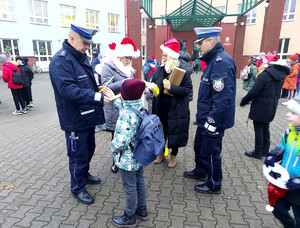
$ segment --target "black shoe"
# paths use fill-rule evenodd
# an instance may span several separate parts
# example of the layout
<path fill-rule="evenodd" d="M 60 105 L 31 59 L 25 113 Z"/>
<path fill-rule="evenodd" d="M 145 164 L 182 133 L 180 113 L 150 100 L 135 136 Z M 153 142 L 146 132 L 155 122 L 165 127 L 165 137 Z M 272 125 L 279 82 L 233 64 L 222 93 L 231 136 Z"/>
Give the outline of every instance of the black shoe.
<path fill-rule="evenodd" d="M 206 184 L 202 184 L 200 185 L 196 185 L 194 188 L 194 190 L 200 193 L 207 194 L 221 194 L 221 190 L 212 190 L 205 185 Z"/>
<path fill-rule="evenodd" d="M 194 120 L 193 124 L 196 125 L 198 125 L 196 120 L 195 122 Z"/>
<path fill-rule="evenodd" d="M 119 169 L 115 164 L 114 162 L 111 167 L 111 171 L 114 173 L 117 173 Z"/>
<path fill-rule="evenodd" d="M 87 191 L 83 191 L 85 192 L 82 192 L 78 194 L 72 193 L 74 197 L 80 201 L 81 203 L 86 204 L 92 204 L 94 203 L 94 199 Z"/>
<path fill-rule="evenodd" d="M 149 218 L 147 211 L 147 209 L 142 210 L 138 208 L 136 210 L 136 216 L 143 221 L 147 221 Z"/>
<path fill-rule="evenodd" d="M 258 159 L 262 159 L 262 154 L 260 153 L 258 153 L 254 151 L 246 151 L 245 154 L 246 156 Z"/>
<path fill-rule="evenodd" d="M 191 170 L 193 171 L 185 171 L 183 174 L 184 177 L 191 179 L 196 179 L 202 181 L 206 181 L 206 176 L 202 176 L 197 174 L 195 171 L 196 170 Z"/>
<path fill-rule="evenodd" d="M 101 182 L 100 178 L 90 175 L 87 179 L 87 184 L 100 184 Z"/>
<path fill-rule="evenodd" d="M 115 216 L 112 218 L 112 222 L 114 226 L 120 227 L 133 228 L 137 226 L 135 215 L 135 214 L 132 216 L 128 216 L 125 212 L 123 216 Z"/>

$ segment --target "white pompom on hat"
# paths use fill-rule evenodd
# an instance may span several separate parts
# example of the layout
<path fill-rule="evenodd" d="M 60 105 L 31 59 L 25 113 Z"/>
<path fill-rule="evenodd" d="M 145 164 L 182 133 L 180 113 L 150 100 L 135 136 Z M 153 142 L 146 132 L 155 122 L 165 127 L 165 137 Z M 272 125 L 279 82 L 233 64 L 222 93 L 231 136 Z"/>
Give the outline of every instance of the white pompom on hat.
<path fill-rule="evenodd" d="M 121 43 L 116 45 L 115 52 L 115 56 L 119 57 L 123 57 L 127 56 L 135 58 L 137 58 L 140 56 L 140 52 L 137 48 L 136 45 L 132 39 L 128 38 L 124 38 Z"/>
<path fill-rule="evenodd" d="M 166 53 L 171 57 L 175 59 L 178 59 L 179 57 L 180 47 L 180 43 L 174 38 L 172 38 L 165 43 L 165 44 L 160 46 L 161 50 Z"/>
<path fill-rule="evenodd" d="M 300 116 L 300 95 L 297 96 L 293 98 L 294 99 L 288 101 L 287 106 L 288 109 L 294 113 Z"/>

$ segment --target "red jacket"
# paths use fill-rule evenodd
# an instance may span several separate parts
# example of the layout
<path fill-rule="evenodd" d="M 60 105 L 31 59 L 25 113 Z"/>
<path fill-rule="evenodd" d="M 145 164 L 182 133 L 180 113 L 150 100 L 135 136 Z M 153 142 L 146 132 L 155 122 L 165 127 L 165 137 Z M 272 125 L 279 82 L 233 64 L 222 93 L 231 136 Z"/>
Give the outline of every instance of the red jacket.
<path fill-rule="evenodd" d="M 2 72 L 3 70 L 3 75 L 2 77 L 4 82 L 8 83 L 8 88 L 13 89 L 19 89 L 23 88 L 23 85 L 17 85 L 13 84 L 12 79 L 13 71 L 16 70 L 21 74 L 21 73 L 17 65 L 16 65 L 11 62 L 5 62 L 3 65 L 3 67 Z"/>

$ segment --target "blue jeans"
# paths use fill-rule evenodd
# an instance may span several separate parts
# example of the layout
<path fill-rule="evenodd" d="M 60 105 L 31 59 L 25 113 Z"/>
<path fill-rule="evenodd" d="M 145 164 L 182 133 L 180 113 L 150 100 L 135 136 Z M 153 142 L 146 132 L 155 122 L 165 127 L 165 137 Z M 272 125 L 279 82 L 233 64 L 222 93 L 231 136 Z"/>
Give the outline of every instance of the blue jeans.
<path fill-rule="evenodd" d="M 276 218 L 279 219 L 285 228 L 300 228 L 300 206 L 293 204 L 289 201 L 284 198 L 280 198 L 276 203 L 274 206 L 274 210 L 273 213 Z M 295 219 L 292 218 L 288 211 L 289 211 L 291 207 L 294 213 Z M 295 223 L 296 221 L 296 225 Z"/>
<path fill-rule="evenodd" d="M 134 215 L 136 210 L 136 204 L 138 208 L 142 210 L 146 209 L 146 187 L 143 174 L 144 173 L 143 168 L 142 166 L 138 171 L 128 171 L 121 169 L 120 170 L 121 177 L 126 196 L 126 206 L 125 210 L 127 215 L 130 216 Z"/>
<path fill-rule="evenodd" d="M 214 135 L 208 133 L 207 130 L 198 126 L 197 129 L 194 143 L 195 159 L 196 165 L 195 172 L 200 176 L 207 176 L 207 180 L 205 185 L 212 190 L 220 190 L 222 182 L 222 166 L 221 168 L 222 162 L 221 157 L 222 143 L 222 139 L 224 135 L 224 131 L 221 131 Z"/>

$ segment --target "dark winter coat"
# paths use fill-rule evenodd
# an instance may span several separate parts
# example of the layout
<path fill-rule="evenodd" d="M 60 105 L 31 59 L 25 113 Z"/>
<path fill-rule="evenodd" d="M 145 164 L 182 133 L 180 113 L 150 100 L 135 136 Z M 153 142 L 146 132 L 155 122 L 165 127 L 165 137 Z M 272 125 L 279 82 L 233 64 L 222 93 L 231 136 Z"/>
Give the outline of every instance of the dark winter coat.
<path fill-rule="evenodd" d="M 96 73 L 95 68 L 97 64 L 100 64 L 99 55 L 99 53 L 95 54 L 94 54 L 92 59 L 91 64 L 93 71 L 93 73 Z"/>
<path fill-rule="evenodd" d="M 101 123 L 101 118 L 103 118 L 103 109 L 102 109 L 104 97 L 102 94 L 100 100 L 96 99 L 95 98 L 98 88 L 93 73 L 92 68 L 89 62 L 86 54 L 83 54 L 75 49 L 65 39 L 62 49 L 55 54 L 50 64 L 49 69 L 50 77 L 54 92 L 59 119 L 62 130 L 71 132 L 82 131 L 93 128 L 97 125 Z"/>
<path fill-rule="evenodd" d="M 279 98 L 280 98 L 281 89 L 283 82 L 285 78 L 290 72 L 289 68 L 285 66 L 277 65 L 271 65 L 262 72 L 257 78 L 251 90 L 247 93 L 245 97 L 242 98 L 240 105 L 245 106 L 248 102 L 252 101 L 249 114 L 249 118 L 254 121 L 261 123 L 270 123 L 274 119 L 276 112 Z"/>
<path fill-rule="evenodd" d="M 165 110 L 169 110 L 168 112 L 167 129 L 163 129 L 167 132 L 168 147 L 171 148 L 178 147 L 182 147 L 186 146 L 188 139 L 190 117 L 189 102 L 188 97 L 191 91 L 192 87 L 192 82 L 190 76 L 190 70 L 182 65 L 180 65 L 179 68 L 186 70 L 186 73 L 182 80 L 181 84 L 178 86 L 171 85 L 169 92 L 175 96 L 170 96 L 163 93 L 163 81 L 168 75 L 166 72 L 164 67 L 158 67 L 153 77 L 153 82 L 159 87 L 160 91 L 159 95 L 153 99 L 153 108 L 152 112 L 160 117 L 160 113 Z M 167 99 L 168 107 L 165 106 L 165 103 L 161 102 Z"/>
<path fill-rule="evenodd" d="M 24 82 L 23 87 L 28 87 L 32 84 L 31 82 L 33 78 L 33 73 L 29 68 L 24 65 L 19 65 L 18 68 L 20 69 L 23 81 Z"/>
<path fill-rule="evenodd" d="M 207 128 L 214 129 L 218 132 L 229 128 L 234 125 L 235 108 L 236 86 L 236 67 L 233 60 L 224 50 L 220 42 L 214 46 L 214 48 L 200 58 L 200 60 L 204 61 L 208 66 L 204 69 L 198 94 L 197 109 L 197 113 L 196 117 L 199 128 Z"/>

